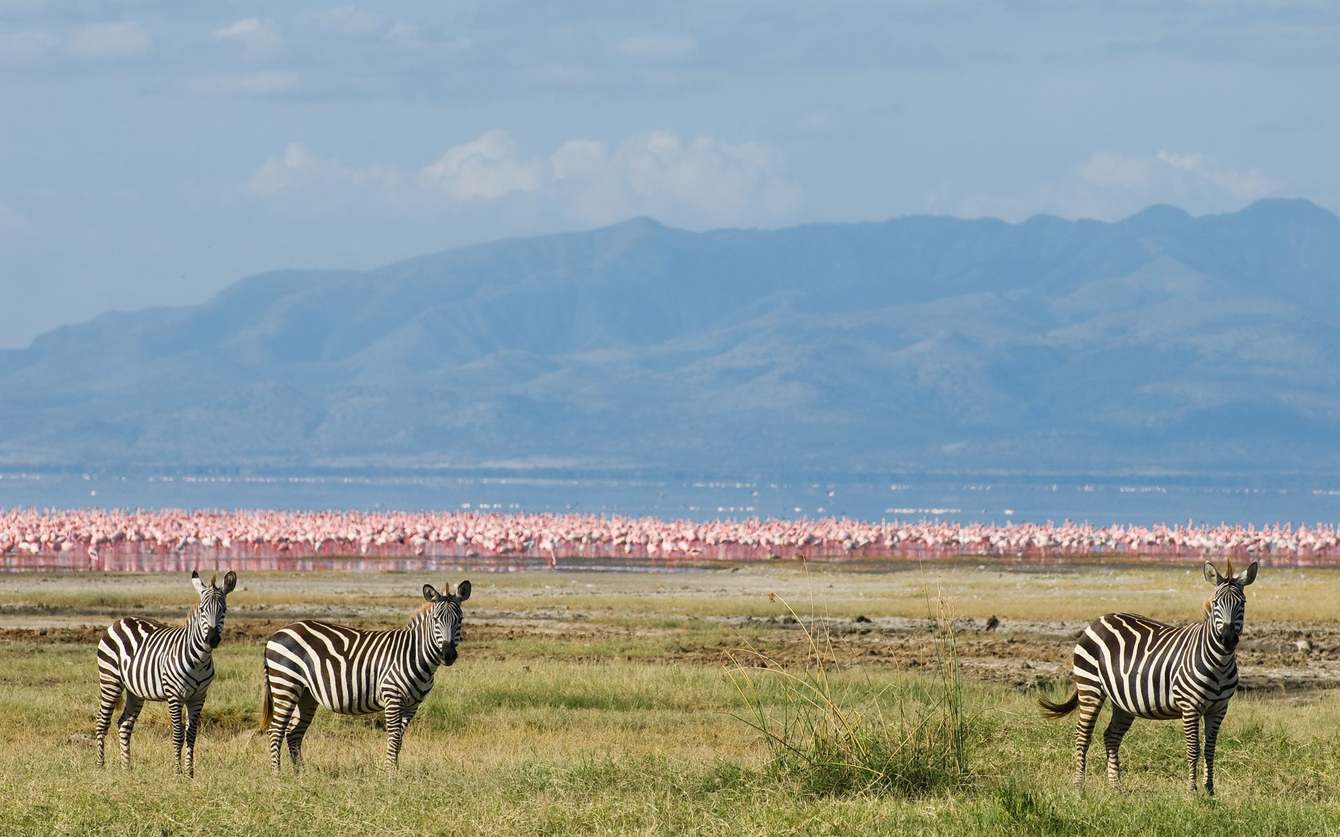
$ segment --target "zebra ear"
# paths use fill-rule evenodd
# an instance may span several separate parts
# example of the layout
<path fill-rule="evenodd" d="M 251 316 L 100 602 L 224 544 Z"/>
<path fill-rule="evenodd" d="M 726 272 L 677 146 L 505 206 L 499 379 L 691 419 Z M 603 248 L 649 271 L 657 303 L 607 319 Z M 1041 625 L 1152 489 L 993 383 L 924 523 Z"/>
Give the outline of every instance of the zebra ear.
<path fill-rule="evenodd" d="M 436 600 L 440 597 L 437 591 L 431 584 L 424 584 L 422 592 L 425 600 L 431 602 Z"/>
<path fill-rule="evenodd" d="M 469 580 L 464 580 L 456 587 L 456 594 L 462 602 L 469 599 L 471 592 L 471 584 Z"/>
<path fill-rule="evenodd" d="M 223 580 L 224 584 L 223 590 L 225 594 L 231 593 L 235 589 L 237 577 L 235 572 L 230 570 L 225 575 Z"/>
<path fill-rule="evenodd" d="M 1239 580 L 1244 587 L 1253 583 L 1257 575 L 1260 562 L 1253 561 L 1245 571 L 1235 576 L 1236 579 Z"/>
<path fill-rule="evenodd" d="M 1203 566 L 1203 574 L 1206 581 L 1216 585 L 1222 581 L 1217 569 L 1211 562 L 1206 561 Z"/>
<path fill-rule="evenodd" d="M 198 594 L 203 594 L 205 587 L 204 582 L 200 579 L 197 571 L 193 570 L 191 576 L 191 581 L 194 588 Z"/>

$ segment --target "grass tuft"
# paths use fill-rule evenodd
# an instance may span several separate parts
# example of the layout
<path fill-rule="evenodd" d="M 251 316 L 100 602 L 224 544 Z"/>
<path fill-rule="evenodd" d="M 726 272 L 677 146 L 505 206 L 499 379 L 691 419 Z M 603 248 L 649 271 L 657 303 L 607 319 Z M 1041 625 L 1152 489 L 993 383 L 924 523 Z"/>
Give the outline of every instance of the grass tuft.
<path fill-rule="evenodd" d="M 906 689 L 879 688 L 872 691 L 829 676 L 837 663 L 826 621 L 800 616 L 784 598 L 770 593 L 770 600 L 780 603 L 805 635 L 809 653 L 803 669 L 786 668 L 764 652 L 750 647 L 734 653 L 727 671 L 746 709 L 735 717 L 759 733 L 771 756 L 770 773 L 814 797 L 878 793 L 912 797 L 966 786 L 970 779 L 968 759 L 970 724 L 966 711 L 953 627 L 942 600 L 937 601 L 932 637 L 937 663 L 937 677 L 919 697 Z"/>

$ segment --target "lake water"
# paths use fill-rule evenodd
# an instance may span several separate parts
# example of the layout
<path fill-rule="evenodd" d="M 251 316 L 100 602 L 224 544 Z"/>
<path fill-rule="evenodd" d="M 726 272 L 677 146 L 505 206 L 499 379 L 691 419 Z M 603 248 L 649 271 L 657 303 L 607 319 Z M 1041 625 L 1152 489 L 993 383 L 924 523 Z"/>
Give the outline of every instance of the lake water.
<path fill-rule="evenodd" d="M 1340 521 L 1340 477 L 1332 483 L 1308 480 L 1186 482 L 1131 479 L 984 478 L 923 476 L 892 477 L 886 480 L 608 479 L 584 477 L 295 475 L 254 477 L 0 472 L 0 507 L 74 508 L 79 507 L 472 510 L 639 515 L 696 519 L 764 517 L 776 518 L 846 516 L 868 520 L 937 518 L 960 521 L 1012 522 L 1077 521 L 1136 524 L 1163 522 L 1311 523 Z"/>

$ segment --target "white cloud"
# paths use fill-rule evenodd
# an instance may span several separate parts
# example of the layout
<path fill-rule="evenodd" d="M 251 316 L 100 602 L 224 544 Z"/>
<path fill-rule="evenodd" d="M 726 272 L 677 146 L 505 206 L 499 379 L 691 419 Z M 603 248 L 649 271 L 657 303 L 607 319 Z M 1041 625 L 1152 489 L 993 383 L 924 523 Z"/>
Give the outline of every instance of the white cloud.
<path fill-rule="evenodd" d="M 419 174 L 421 182 L 430 188 L 439 190 L 457 200 L 493 200 L 515 192 L 535 192 L 541 187 L 544 170 L 541 161 L 521 159 L 515 143 L 507 132 L 492 129 L 475 140 L 450 148 L 437 160 L 422 169 Z"/>
<path fill-rule="evenodd" d="M 40 30 L 22 30 L 18 31 L 0 31 L 0 66 L 21 66 L 38 62 L 48 56 L 57 45 L 57 39 L 48 33 Z"/>
<path fill-rule="evenodd" d="M 1091 154 L 1080 166 L 1079 173 L 1083 180 L 1099 186 L 1129 189 L 1148 189 L 1154 179 L 1154 158 L 1134 158 L 1111 152 L 1102 151 Z"/>
<path fill-rule="evenodd" d="M 586 139 L 579 139 L 566 142 L 551 155 L 550 164 L 554 179 L 559 182 L 584 180 L 600 174 L 607 164 L 608 154 L 608 144 L 602 141 Z"/>
<path fill-rule="evenodd" d="M 1016 220 L 1038 213 L 1112 220 L 1125 217 L 1156 203 L 1172 204 L 1193 213 L 1238 210 L 1243 204 L 1284 192 L 1287 183 L 1258 171 L 1224 166 L 1199 153 L 1162 150 L 1144 156 L 1108 151 L 1093 152 L 1069 173 L 1055 181 L 1013 196 L 975 195 L 957 202 L 934 198 L 935 209 L 970 215 L 990 215 Z"/>
<path fill-rule="evenodd" d="M 1200 154 L 1182 154 L 1161 150 L 1155 155 L 1159 161 L 1219 187 L 1242 200 L 1254 200 L 1278 193 L 1284 186 L 1283 182 L 1256 171 L 1220 168 L 1207 163 Z"/>
<path fill-rule="evenodd" d="M 213 31 L 212 36 L 217 39 L 233 41 L 242 45 L 244 56 L 250 60 L 268 55 L 278 50 L 282 43 L 282 38 L 270 22 L 253 17 L 242 19 Z"/>
<path fill-rule="evenodd" d="M 255 196 L 266 198 L 298 192 L 326 192 L 350 187 L 383 191 L 393 190 L 399 185 L 400 175 L 392 169 L 380 166 L 373 166 L 361 169 L 348 167 L 336 161 L 316 156 L 300 143 L 289 143 L 281 155 L 266 162 L 253 174 L 248 183 L 248 188 Z"/>
<path fill-rule="evenodd" d="M 709 136 L 685 140 L 669 132 L 659 131 L 625 140 L 611 151 L 601 142 L 579 140 L 566 143 L 553 154 L 550 162 L 554 180 L 568 191 L 572 209 L 584 220 L 601 224 L 634 214 L 651 214 L 673 223 L 698 226 L 755 221 L 784 217 L 800 206 L 800 189 L 780 176 L 777 156 L 769 147 L 756 143 L 732 144 Z"/>
<path fill-rule="evenodd" d="M 1125 211 L 1134 211 L 1151 203 L 1170 203 L 1195 211 L 1235 208 L 1243 202 L 1253 201 L 1279 192 L 1284 186 L 1283 182 L 1256 171 L 1230 168 L 1216 165 L 1199 153 L 1175 152 L 1164 149 L 1147 156 L 1134 156 L 1111 152 L 1095 152 L 1080 166 L 1079 175 L 1083 186 L 1105 189 L 1116 205 L 1124 205 Z"/>
<path fill-rule="evenodd" d="M 148 52 L 152 46 L 152 37 L 142 26 L 133 22 L 104 22 L 81 26 L 72 33 L 67 46 L 68 54 L 77 59 L 87 61 L 108 61 L 138 57 Z"/>
<path fill-rule="evenodd" d="M 193 80 L 189 85 L 190 90 L 195 93 L 205 95 L 271 96 L 285 95 L 297 92 L 302 88 L 302 79 L 298 73 L 291 71 L 265 71 L 248 73 L 215 75 Z"/>
<path fill-rule="evenodd" d="M 684 58 L 696 49 L 696 42 L 694 38 L 685 36 L 659 35 L 626 37 L 614 44 L 614 51 L 625 57 L 649 61 L 668 61 Z"/>
<path fill-rule="evenodd" d="M 616 144 L 585 138 L 565 142 L 547 156 L 526 156 L 506 131 L 493 130 L 448 149 L 435 160 L 410 174 L 382 166 L 362 168 L 315 156 L 299 143 L 290 144 L 281 156 L 266 162 L 251 178 L 248 189 L 259 198 L 299 197 L 336 188 L 377 194 L 388 203 L 428 212 L 435 206 L 473 206 L 504 203 L 528 214 L 538 211 L 585 223 L 607 223 L 646 213 L 673 224 L 694 227 L 784 220 L 800 206 L 800 190 L 781 175 L 779 159 L 769 147 L 755 143 L 730 143 L 711 137 L 685 139 L 663 130 L 633 137 Z"/>

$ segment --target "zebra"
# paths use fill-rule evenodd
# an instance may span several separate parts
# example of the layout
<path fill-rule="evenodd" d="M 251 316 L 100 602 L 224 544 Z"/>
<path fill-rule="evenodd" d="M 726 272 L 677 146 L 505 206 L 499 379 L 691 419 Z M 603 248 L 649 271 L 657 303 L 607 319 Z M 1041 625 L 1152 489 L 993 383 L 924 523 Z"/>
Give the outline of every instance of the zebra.
<path fill-rule="evenodd" d="M 130 769 L 130 742 L 133 729 L 145 701 L 167 701 L 171 722 L 177 774 L 181 774 L 183 741 L 186 747 L 185 772 L 194 777 L 194 751 L 200 713 L 215 673 L 212 652 L 221 642 L 226 610 L 226 597 L 236 587 L 236 573 L 228 571 L 220 588 L 214 575 L 206 585 L 194 570 L 190 579 L 200 601 L 188 614 L 183 625 L 173 628 L 159 621 L 138 617 L 125 617 L 109 625 L 100 640 L 97 652 L 100 698 L 95 732 L 98 768 L 104 767 L 104 743 L 114 710 L 125 691 L 125 706 L 117 722 L 123 768 Z M 183 707 L 187 718 L 183 725 Z"/>
<path fill-rule="evenodd" d="M 319 705 L 336 713 L 358 715 L 384 711 L 386 734 L 385 768 L 397 770 L 399 753 L 405 730 L 433 686 L 435 673 L 441 664 L 451 666 L 457 659 L 462 623 L 462 603 L 470 598 L 471 583 L 467 580 L 443 593 L 426 583 L 421 590 L 426 602 L 403 629 L 367 631 L 310 619 L 281 628 L 266 641 L 260 727 L 268 730 L 272 769 L 280 772 L 281 742 L 286 740 L 295 773 L 302 769 L 302 741 Z"/>
<path fill-rule="evenodd" d="M 1211 562 L 1204 562 L 1203 577 L 1216 586 L 1201 621 L 1175 627 L 1129 613 L 1108 614 L 1088 625 L 1073 651 L 1074 690 L 1065 702 L 1038 701 L 1049 718 L 1061 718 L 1079 708 L 1075 734 L 1075 785 L 1081 788 L 1085 779 L 1087 753 L 1100 709 L 1109 697 L 1113 703 L 1112 717 L 1103 737 L 1106 750 L 1108 783 L 1116 787 L 1120 775 L 1119 746 L 1135 717 L 1157 720 L 1182 719 L 1191 792 L 1196 794 L 1200 753 L 1199 720 L 1205 719 L 1205 791 L 1214 796 L 1214 762 L 1217 734 L 1239 681 L 1235 653 L 1243 628 L 1245 612 L 1244 588 L 1257 578 L 1257 561 L 1235 576 L 1230 558 L 1223 576 Z"/>

